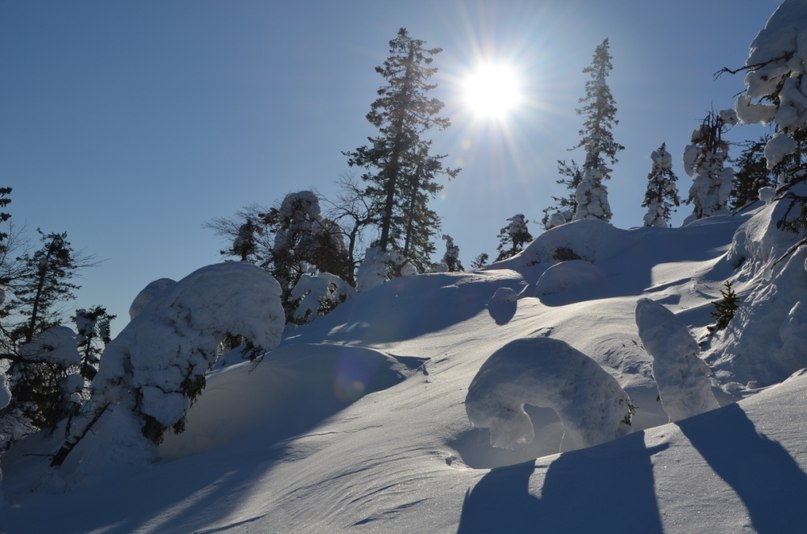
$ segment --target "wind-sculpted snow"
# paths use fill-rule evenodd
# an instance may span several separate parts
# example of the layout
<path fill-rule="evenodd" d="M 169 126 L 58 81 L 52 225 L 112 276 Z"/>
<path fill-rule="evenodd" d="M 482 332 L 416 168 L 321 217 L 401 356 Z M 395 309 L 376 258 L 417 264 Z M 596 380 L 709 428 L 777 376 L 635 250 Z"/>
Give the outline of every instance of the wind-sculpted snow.
<path fill-rule="evenodd" d="M 605 280 L 605 275 L 598 267 L 585 260 L 571 260 L 557 263 L 546 270 L 541 276 L 536 284 L 535 295 L 539 297 L 545 295 L 562 292 L 567 290 L 592 286 Z"/>
<path fill-rule="evenodd" d="M 569 450 L 591 446 L 623 436 L 629 432 L 632 407 L 630 399 L 615 380 L 592 359 L 560 340 L 542 337 L 516 340 L 496 351 L 482 366 L 470 385 L 465 401 L 467 416 L 475 427 L 489 428 L 491 445 L 495 447 L 512 448 L 532 442 L 534 435 L 534 429 L 530 418 L 523 408 L 525 404 L 553 409 L 562 421 L 565 430 L 563 448 Z"/>
<path fill-rule="evenodd" d="M 671 421 L 677 421 L 720 407 L 711 390 L 708 366 L 698 357 L 699 349 L 686 327 L 675 315 L 660 304 L 645 298 L 638 301 L 635 314 L 640 336 L 645 347 L 653 358 L 653 371 L 663 406 Z"/>

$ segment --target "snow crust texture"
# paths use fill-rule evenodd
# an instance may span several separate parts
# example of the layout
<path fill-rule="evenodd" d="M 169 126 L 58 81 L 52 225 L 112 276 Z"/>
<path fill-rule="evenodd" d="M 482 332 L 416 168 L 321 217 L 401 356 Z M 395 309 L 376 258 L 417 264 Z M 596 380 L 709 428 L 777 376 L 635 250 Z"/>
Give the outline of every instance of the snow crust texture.
<path fill-rule="evenodd" d="M 563 448 L 569 450 L 591 446 L 623 436 L 630 431 L 631 401 L 616 381 L 590 358 L 562 341 L 549 338 L 518 339 L 502 347 L 484 363 L 470 385 L 465 401 L 468 418 L 475 426 L 489 429 L 491 446 L 503 448 L 512 448 L 532 442 L 534 435 L 534 429 L 530 418 L 523 408 L 525 404 L 554 409 L 565 428 Z"/>

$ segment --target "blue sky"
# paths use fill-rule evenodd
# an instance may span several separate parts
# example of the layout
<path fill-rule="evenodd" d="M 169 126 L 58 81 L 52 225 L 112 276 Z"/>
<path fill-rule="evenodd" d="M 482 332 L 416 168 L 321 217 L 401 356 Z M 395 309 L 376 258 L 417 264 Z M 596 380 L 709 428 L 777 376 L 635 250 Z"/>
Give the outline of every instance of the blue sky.
<path fill-rule="evenodd" d="M 750 43 L 780 1 L 728 1 L 571 0 L 270 2 L 266 1 L 0 1 L 0 185 L 14 187 L 10 210 L 17 225 L 67 233 L 74 247 L 103 261 L 82 273 L 79 305 L 103 304 L 123 319 L 135 294 L 156 277 L 180 278 L 203 265 L 219 261 L 223 241 L 202 225 L 210 218 L 229 215 L 253 201 L 269 206 L 290 192 L 311 188 L 333 198 L 335 180 L 351 172 L 341 151 L 354 149 L 374 132 L 364 117 L 383 80 L 372 70 L 387 57 L 387 44 L 400 27 L 444 51 L 436 58 L 438 90 L 453 126 L 433 135 L 436 150 L 464 169 L 432 205 L 443 218 L 443 232 L 453 235 L 466 265 L 482 251 L 495 255 L 496 235 L 508 216 L 523 212 L 532 222 L 560 191 L 556 183 L 556 159 L 582 159 L 581 151 L 568 152 L 576 143 L 581 122 L 575 112 L 594 48 L 608 36 L 614 65 L 609 82 L 619 111 L 615 139 L 625 146 L 608 186 L 616 227 L 640 226 L 650 151 L 667 141 L 684 196 L 691 183 L 682 170 L 681 155 L 692 131 L 710 108 L 730 107 L 742 86 L 742 75 L 712 78 L 722 66 L 741 66 Z M 503 125 L 475 122 L 459 98 L 458 81 L 482 59 L 508 60 L 520 70 L 528 102 Z M 730 137 L 738 141 L 759 136 L 759 129 L 735 128 Z M 692 210 L 684 205 L 673 221 L 678 224 Z"/>

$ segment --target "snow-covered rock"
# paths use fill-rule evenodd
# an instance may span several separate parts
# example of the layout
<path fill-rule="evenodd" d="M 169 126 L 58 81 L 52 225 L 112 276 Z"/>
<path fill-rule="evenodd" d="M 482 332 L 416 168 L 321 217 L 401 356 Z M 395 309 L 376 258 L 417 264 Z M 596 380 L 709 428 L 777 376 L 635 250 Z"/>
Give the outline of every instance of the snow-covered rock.
<path fill-rule="evenodd" d="M 685 326 L 675 315 L 660 304 L 644 297 L 637 302 L 635 315 L 640 337 L 646 349 L 653 358 L 653 371 L 662 404 L 671 421 L 678 421 L 719 407 L 711 388 L 709 367 L 699 358 L 699 347 Z"/>
<path fill-rule="evenodd" d="M 629 432 L 632 409 L 630 400 L 615 379 L 590 358 L 562 341 L 544 337 L 514 340 L 495 352 L 482 366 L 470 385 L 465 401 L 466 412 L 470 421 L 477 427 L 489 428 L 491 446 L 509 449 L 528 443 L 534 439 L 534 429 L 530 418 L 523 408 L 525 404 L 554 409 L 565 428 L 563 449 L 570 450 L 591 446 L 623 436 Z"/>

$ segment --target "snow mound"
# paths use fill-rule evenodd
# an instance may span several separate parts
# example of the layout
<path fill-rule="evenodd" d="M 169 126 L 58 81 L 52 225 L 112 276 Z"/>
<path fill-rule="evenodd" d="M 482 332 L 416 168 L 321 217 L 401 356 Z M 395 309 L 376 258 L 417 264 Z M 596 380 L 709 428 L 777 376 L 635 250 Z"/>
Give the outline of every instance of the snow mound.
<path fill-rule="evenodd" d="M 584 260 L 572 260 L 558 263 L 548 268 L 541 276 L 536 285 L 535 295 L 539 297 L 544 295 L 562 292 L 571 289 L 586 287 L 603 281 L 606 277 L 596 265 Z"/>
<path fill-rule="evenodd" d="M 779 229 L 776 224 L 786 213 L 789 201 L 785 199 L 766 204 L 761 208 L 749 219 L 738 228 L 734 235 L 726 257 L 729 262 L 736 267 L 741 267 L 742 279 L 749 279 L 761 274 L 783 255 L 794 243 L 795 234 Z"/>
<path fill-rule="evenodd" d="M 660 304 L 646 298 L 638 300 L 635 315 L 641 341 L 653 358 L 653 370 L 662 403 L 671 421 L 677 421 L 720 407 L 711 390 L 708 366 L 698 357 L 699 347 L 683 323 L 670 311 Z"/>
<path fill-rule="evenodd" d="M 175 285 L 177 281 L 167 278 L 161 278 L 150 283 L 136 296 L 131 305 L 129 311 L 130 320 L 134 320 L 151 301 L 158 295 L 166 291 Z"/>
<path fill-rule="evenodd" d="M 576 221 L 553 228 L 540 235 L 517 256 L 494 264 L 491 268 L 510 268 L 518 270 L 538 264 L 551 264 L 574 259 L 582 259 L 592 263 L 596 263 L 614 256 L 632 244 L 636 234 L 626 230 L 618 229 L 603 221 L 595 219 L 585 219 Z"/>
<path fill-rule="evenodd" d="M 256 366 L 248 362 L 227 368 L 210 376 L 204 393 L 188 412 L 184 433 L 169 434 L 160 448 L 162 458 L 174 458 L 207 451 L 237 439 L 250 430 L 262 435 L 260 442 L 268 445 L 284 437 L 290 437 L 364 396 L 393 386 L 403 381 L 412 371 L 389 354 L 367 348 L 320 344 L 295 344 L 281 346 L 271 352 Z"/>
<path fill-rule="evenodd" d="M 623 436 L 629 432 L 632 406 L 629 398 L 616 381 L 593 360 L 562 341 L 549 338 L 531 338 L 512 341 L 493 354 L 482 366 L 470 385 L 465 401 L 466 412 L 471 423 L 477 427 L 489 428 L 491 446 L 503 448 L 512 448 L 531 442 L 534 437 L 534 429 L 530 418 L 523 408 L 525 404 L 554 409 L 565 427 L 563 449 L 570 450 L 591 446 Z"/>

